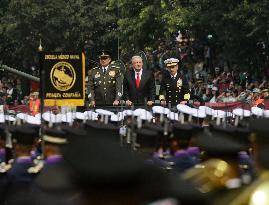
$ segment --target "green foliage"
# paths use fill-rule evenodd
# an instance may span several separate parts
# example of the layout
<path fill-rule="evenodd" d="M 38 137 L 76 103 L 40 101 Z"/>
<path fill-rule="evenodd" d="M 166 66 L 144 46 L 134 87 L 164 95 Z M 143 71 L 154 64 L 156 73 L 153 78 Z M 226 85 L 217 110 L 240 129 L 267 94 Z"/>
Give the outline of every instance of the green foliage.
<path fill-rule="evenodd" d="M 113 38 L 114 41 L 113 30 L 113 21 L 116 26 L 115 14 L 107 11 L 105 1 L 75 0 L 40 0 L 36 1 L 30 0 L 11 0 L 3 6 L 1 4 L 0 15 L 0 29 L 1 41 L 0 49 L 1 59 L 9 65 L 26 69 L 33 65 L 37 64 L 37 48 L 41 39 L 45 51 L 56 51 L 60 52 L 69 51 L 81 51 L 92 52 L 93 48 L 100 48 L 105 45 L 110 45 Z"/>
<path fill-rule="evenodd" d="M 0 0 L 0 50 L 1 60 L 14 67 L 28 68 L 32 65 L 37 64 L 37 48 L 41 38 L 43 46 L 46 51 L 86 51 L 87 56 L 94 57 L 97 51 L 103 48 L 108 48 L 116 53 L 119 40 L 121 54 L 132 53 L 147 48 L 151 50 L 156 47 L 160 41 L 169 40 L 175 40 L 175 35 L 178 30 L 188 30 L 198 39 L 203 39 L 209 34 L 213 35 L 211 46 L 220 53 L 224 54 L 230 60 L 243 65 L 248 65 L 261 57 L 257 48 L 257 42 L 263 41 L 268 42 L 269 26 L 269 0 L 255 0 L 224 0 L 220 1 L 214 0 L 142 0 L 138 1 L 126 0 L 41 0 Z"/>

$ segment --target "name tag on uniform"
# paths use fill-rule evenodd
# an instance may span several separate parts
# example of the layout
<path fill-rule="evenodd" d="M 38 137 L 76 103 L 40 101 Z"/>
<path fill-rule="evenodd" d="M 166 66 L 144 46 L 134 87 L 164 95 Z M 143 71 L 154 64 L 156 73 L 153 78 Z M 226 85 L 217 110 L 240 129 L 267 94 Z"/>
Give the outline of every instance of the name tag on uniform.
<path fill-rule="evenodd" d="M 109 76 L 114 77 L 115 77 L 116 72 L 114 71 L 109 71 Z"/>

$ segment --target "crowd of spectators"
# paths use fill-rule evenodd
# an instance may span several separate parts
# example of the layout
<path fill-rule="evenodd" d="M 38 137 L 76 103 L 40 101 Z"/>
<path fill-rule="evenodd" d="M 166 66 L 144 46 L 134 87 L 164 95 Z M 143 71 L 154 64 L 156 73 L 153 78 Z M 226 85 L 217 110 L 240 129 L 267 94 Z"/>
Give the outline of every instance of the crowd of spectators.
<path fill-rule="evenodd" d="M 1 72 L 0 83 L 0 105 L 15 105 L 22 102 L 23 97 L 22 96 L 22 84 L 21 79 L 17 76 L 13 74 L 9 74 L 7 73 Z"/>
<path fill-rule="evenodd" d="M 183 75 L 188 79 L 191 92 L 192 95 L 197 101 L 214 103 L 223 102 L 231 102 L 242 101 L 252 106 L 263 106 L 264 99 L 269 99 L 269 75 L 268 73 L 269 65 L 267 71 L 265 68 L 259 72 L 254 72 L 248 69 L 240 68 L 237 64 L 229 62 L 225 57 L 220 54 L 214 54 L 208 44 L 200 42 L 195 42 L 183 45 L 178 43 L 179 42 L 166 44 L 161 42 L 156 50 L 150 50 L 146 51 L 148 62 L 148 68 L 153 70 L 156 76 L 157 84 L 161 76 L 162 70 L 166 69 L 163 62 L 167 57 L 171 56 L 176 57 L 181 60 L 181 64 L 180 68 Z"/>
<path fill-rule="evenodd" d="M 164 63 L 165 59 L 172 56 L 178 58 L 181 62 L 180 69 L 182 73 L 188 80 L 191 93 L 197 101 L 214 103 L 219 102 L 230 102 L 243 101 L 251 105 L 251 106 L 262 105 L 263 99 L 269 98 L 269 72 L 265 69 L 259 73 L 261 75 L 255 75 L 250 71 L 232 63 L 220 54 L 214 54 L 209 45 L 205 42 L 197 41 L 181 43 L 174 41 L 163 41 L 161 40 L 156 47 L 156 49 L 145 48 L 145 55 L 147 59 L 147 68 L 153 70 L 155 76 L 156 84 L 160 83 L 162 70 L 166 69 Z M 21 78 L 13 74 L 0 72 L 0 104 L 14 105 L 21 104 L 28 104 L 29 100 L 29 96 L 22 96 L 22 83 Z"/>

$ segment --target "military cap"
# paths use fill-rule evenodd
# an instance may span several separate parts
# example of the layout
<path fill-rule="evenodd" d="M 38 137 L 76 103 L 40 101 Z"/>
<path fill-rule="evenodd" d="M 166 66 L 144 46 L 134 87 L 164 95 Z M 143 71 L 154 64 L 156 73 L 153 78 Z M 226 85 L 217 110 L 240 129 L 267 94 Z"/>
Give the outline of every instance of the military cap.
<path fill-rule="evenodd" d="M 155 148 L 159 145 L 160 141 L 160 137 L 157 131 L 150 130 L 145 128 L 143 128 L 136 131 L 137 136 L 136 137 L 136 143 L 140 145 L 143 148 Z"/>
<path fill-rule="evenodd" d="M 204 128 L 202 126 L 195 124 L 190 124 L 192 128 L 192 137 L 198 137 L 199 134 L 203 132 Z"/>
<path fill-rule="evenodd" d="M 159 133 L 163 133 L 164 131 L 164 127 L 163 126 L 159 124 L 155 124 L 150 122 L 146 122 L 143 126 L 143 128 L 144 128 L 155 131 Z"/>
<path fill-rule="evenodd" d="M 167 197 L 177 193 L 175 189 L 171 190 L 171 181 L 167 179 L 166 174 L 157 168 L 144 163 L 144 161 L 137 155 L 124 148 L 120 147 L 118 143 L 113 142 L 96 138 L 84 138 L 84 140 L 74 142 L 69 144 L 64 151 L 64 157 L 66 162 L 72 169 L 74 171 L 73 180 L 83 192 L 81 193 L 109 193 L 110 197 L 116 194 L 130 194 L 147 201 Z M 80 160 L 77 159 L 77 153 L 80 153 Z"/>
<path fill-rule="evenodd" d="M 200 147 L 208 153 L 210 157 L 215 157 L 224 158 L 222 157 L 228 158 L 226 157 L 233 158 L 237 158 L 239 152 L 246 149 L 246 146 L 243 144 L 231 139 L 226 136 L 228 135 L 221 132 L 222 131 L 212 132 L 208 130 L 205 130 L 198 138 L 198 142 L 200 146 Z"/>
<path fill-rule="evenodd" d="M 107 116 L 111 116 L 115 114 L 114 113 L 110 111 L 103 109 L 96 109 L 95 112 L 101 115 Z"/>
<path fill-rule="evenodd" d="M 37 125 L 41 125 L 41 119 L 37 117 L 31 116 L 27 116 L 26 120 L 25 121 L 29 124 Z"/>
<path fill-rule="evenodd" d="M 264 143 L 268 144 L 269 142 L 269 119 L 267 118 L 261 118 L 259 119 L 255 119 L 250 121 L 249 123 L 249 127 L 250 131 L 254 134 L 251 135 L 251 141 L 260 142 L 260 143 Z"/>
<path fill-rule="evenodd" d="M 165 114 L 166 115 L 170 113 L 171 111 L 167 108 L 160 106 L 153 106 L 152 108 L 152 112 L 156 114 Z"/>
<path fill-rule="evenodd" d="M 206 118 L 206 112 L 203 110 L 192 108 L 193 109 L 191 114 L 193 117 L 201 119 Z"/>
<path fill-rule="evenodd" d="M 25 127 L 21 126 L 23 127 L 17 127 L 11 130 L 12 138 L 13 143 L 24 145 L 32 145 L 34 142 L 35 134 L 35 130 L 28 128 L 29 129 L 25 129 Z"/>
<path fill-rule="evenodd" d="M 86 121 L 85 125 L 84 123 L 84 128 L 86 129 L 89 138 L 98 137 L 103 138 L 108 140 L 117 141 L 117 143 L 120 139 L 119 131 L 119 127 L 118 127 L 111 123 L 106 124 L 98 122 L 99 121 Z"/>
<path fill-rule="evenodd" d="M 99 54 L 99 58 L 106 57 L 111 57 L 112 55 L 112 53 L 110 51 L 106 50 L 102 50 Z"/>
<path fill-rule="evenodd" d="M 249 145 L 249 140 L 250 130 L 246 127 L 227 127 L 219 126 L 211 124 L 211 133 L 214 135 L 212 136 L 216 135 L 222 137 L 227 138 L 242 144 L 246 146 Z"/>
<path fill-rule="evenodd" d="M 42 118 L 47 122 L 54 123 L 61 123 L 62 121 L 62 114 L 58 113 L 60 114 L 56 114 L 56 115 L 51 112 L 46 112 L 42 114 Z"/>
<path fill-rule="evenodd" d="M 66 133 L 66 135 L 68 142 L 73 141 L 71 140 L 76 140 L 76 138 L 81 137 L 86 137 L 88 134 L 86 130 L 85 129 L 77 128 L 72 127 L 67 125 L 63 125 L 60 127 L 62 128 L 60 129 Z"/>
<path fill-rule="evenodd" d="M 67 167 L 63 166 L 51 166 L 50 168 L 43 171 L 39 174 L 35 181 L 36 185 L 44 191 L 56 192 L 59 191 L 75 191 L 76 189 L 74 184 L 71 179 L 71 172 Z"/>
<path fill-rule="evenodd" d="M 178 59 L 174 58 L 171 58 L 167 59 L 163 62 L 165 63 L 167 67 L 169 67 L 177 65 L 180 61 Z"/>
<path fill-rule="evenodd" d="M 67 139 L 66 132 L 63 131 L 59 129 L 48 128 L 44 130 L 44 134 L 43 138 L 46 144 L 47 143 L 58 145 L 63 145 L 67 143 Z"/>
<path fill-rule="evenodd" d="M 265 92 L 269 92 L 269 89 L 263 89 L 262 92 L 264 93 Z"/>
<path fill-rule="evenodd" d="M 177 123 L 173 124 L 173 130 L 174 138 L 176 138 L 180 140 L 189 140 L 191 138 L 192 134 L 192 126 L 189 124 L 182 124 Z"/>
<path fill-rule="evenodd" d="M 233 114 L 240 117 L 250 117 L 251 116 L 251 112 L 248 110 L 246 110 L 241 108 L 237 108 L 233 110 Z"/>

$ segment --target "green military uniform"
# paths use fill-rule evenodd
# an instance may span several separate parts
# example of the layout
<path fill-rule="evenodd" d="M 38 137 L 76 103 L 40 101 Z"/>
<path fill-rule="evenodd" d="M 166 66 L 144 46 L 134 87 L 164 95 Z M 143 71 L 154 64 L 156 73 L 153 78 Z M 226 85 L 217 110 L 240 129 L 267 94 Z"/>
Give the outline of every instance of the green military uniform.
<path fill-rule="evenodd" d="M 112 105 L 115 100 L 120 100 L 120 99 L 122 95 L 122 78 L 121 73 L 119 68 L 111 65 L 110 64 L 105 72 L 104 72 L 102 68 L 103 67 L 96 67 L 89 71 L 89 83 L 88 87 L 89 93 L 89 100 L 91 101 L 95 101 L 96 105 Z"/>

